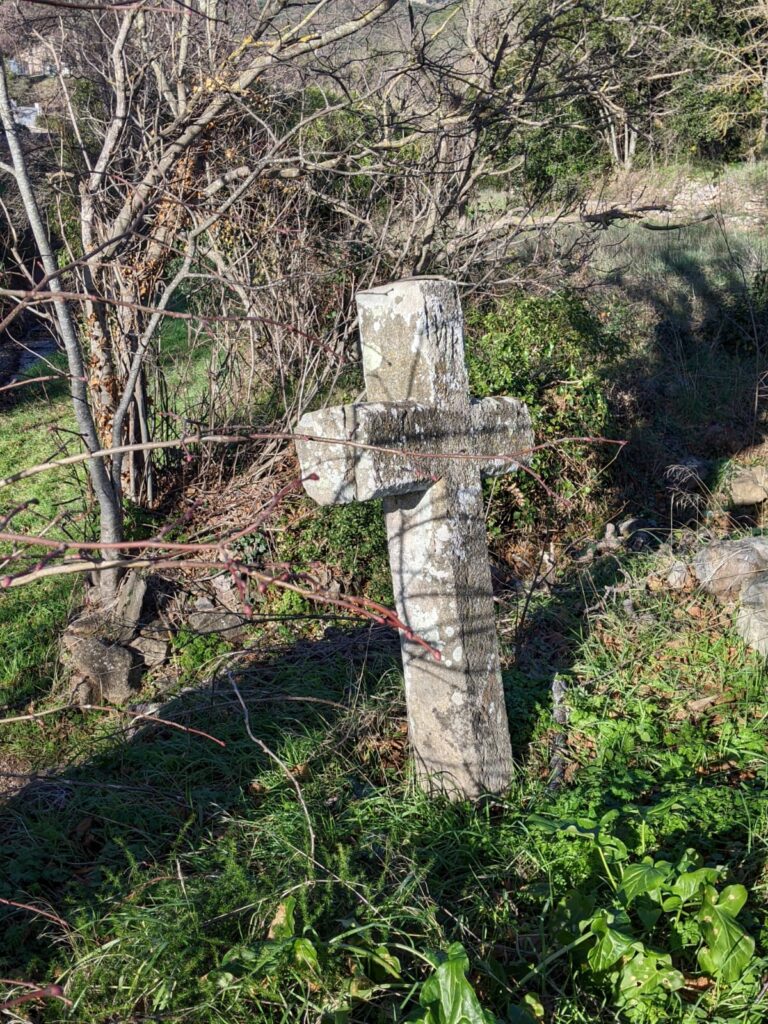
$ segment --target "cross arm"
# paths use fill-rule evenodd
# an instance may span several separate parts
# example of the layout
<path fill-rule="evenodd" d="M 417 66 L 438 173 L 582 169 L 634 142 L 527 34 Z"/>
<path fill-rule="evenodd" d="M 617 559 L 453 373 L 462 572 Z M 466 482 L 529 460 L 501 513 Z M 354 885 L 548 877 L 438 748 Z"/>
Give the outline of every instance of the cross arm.
<path fill-rule="evenodd" d="M 295 440 L 306 492 L 321 505 L 339 504 L 424 490 L 437 480 L 450 475 L 452 467 L 465 460 L 446 456 L 468 456 L 483 475 L 496 475 L 513 471 L 528 460 L 533 440 L 529 413 L 524 404 L 513 398 L 490 398 L 471 402 L 467 412 L 411 403 L 363 403 L 329 408 L 304 415 L 297 426 Z"/>

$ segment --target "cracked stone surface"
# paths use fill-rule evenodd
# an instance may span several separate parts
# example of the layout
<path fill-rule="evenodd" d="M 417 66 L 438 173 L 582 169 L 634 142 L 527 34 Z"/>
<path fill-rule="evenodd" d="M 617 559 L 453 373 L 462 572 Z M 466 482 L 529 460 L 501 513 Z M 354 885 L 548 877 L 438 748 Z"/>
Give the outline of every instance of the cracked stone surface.
<path fill-rule="evenodd" d="M 396 607 L 402 621 L 441 653 L 439 662 L 402 633 L 401 639 L 410 739 L 418 774 L 425 786 L 459 797 L 503 790 L 511 782 L 512 762 L 499 659 L 481 487 L 482 476 L 510 472 L 526 461 L 534 440 L 527 408 L 514 398 L 470 400 L 464 355 L 463 322 L 457 285 L 441 278 L 406 280 L 357 294 L 367 402 L 304 415 L 297 427 L 297 448 L 303 475 L 308 493 L 323 505 L 383 496 Z"/>
<path fill-rule="evenodd" d="M 764 573 L 746 584 L 741 593 L 741 601 L 736 620 L 736 629 L 749 646 L 764 656 L 768 656 L 768 573 Z"/>
<path fill-rule="evenodd" d="M 768 537 L 746 537 L 735 541 L 722 541 L 709 544 L 698 552 L 693 561 L 692 566 L 699 583 L 709 592 L 724 601 L 735 601 L 744 585 L 754 579 L 756 575 L 768 569 Z"/>
<path fill-rule="evenodd" d="M 106 702 L 121 705 L 129 702 L 140 687 L 142 668 L 137 656 L 133 651 L 117 644 L 106 643 L 92 636 L 80 636 L 65 633 L 64 640 L 66 659 L 73 672 L 73 676 L 85 680 L 77 686 L 77 699 L 84 702 Z"/>
<path fill-rule="evenodd" d="M 734 508 L 748 507 L 761 504 L 768 499 L 768 468 L 759 465 L 750 467 L 744 466 L 737 467 L 726 483 L 725 492 L 730 506 Z"/>
<path fill-rule="evenodd" d="M 703 587 L 726 603 L 739 602 L 735 623 L 736 630 L 751 648 L 768 658 L 768 537 L 757 536 L 711 543 L 698 552 L 693 561 L 693 569 Z"/>
<path fill-rule="evenodd" d="M 470 455 L 483 476 L 498 475 L 516 470 L 523 456 L 510 448 L 510 442 L 527 436 L 530 426 L 527 408 L 513 398 L 488 398 L 469 403 L 469 410 L 440 409 L 414 403 L 369 403 L 331 408 L 304 415 L 298 429 L 315 437 L 344 438 L 352 444 L 325 444 L 297 439 L 296 444 L 304 475 L 318 477 L 304 481 L 306 491 L 318 504 L 328 505 L 386 497 L 425 489 L 451 469 L 449 455 Z"/>

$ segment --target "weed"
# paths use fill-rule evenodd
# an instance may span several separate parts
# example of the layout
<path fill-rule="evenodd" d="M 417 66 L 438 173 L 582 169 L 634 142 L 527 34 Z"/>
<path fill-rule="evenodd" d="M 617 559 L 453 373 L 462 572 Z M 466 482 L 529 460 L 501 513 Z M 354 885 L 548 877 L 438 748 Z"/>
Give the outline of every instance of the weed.
<path fill-rule="evenodd" d="M 75 763 L 13 798 L 1 817 L 6 841 L 0 853 L 0 896 L 50 908 L 70 926 L 55 942 L 51 923 L 11 908 L 2 913 L 0 974 L 63 983 L 76 1005 L 69 1019 L 91 1023 L 153 1015 L 207 1022 L 339 1021 L 456 1023 L 460 1007 L 468 1021 L 662 1022 L 726 1021 L 759 1024 L 761 974 L 766 968 L 766 707 L 762 667 L 706 604 L 647 590 L 641 580 L 631 587 L 633 612 L 605 607 L 586 632 L 571 635 L 558 671 L 568 683 L 567 767 L 562 788 L 548 789 L 551 734 L 546 667 L 505 675 L 515 719 L 516 782 L 501 804 L 451 804 L 414 790 L 402 753 L 402 676 L 369 639 L 337 651 L 338 640 L 317 642 L 273 660 L 232 662 L 256 734 L 298 779 L 315 831 L 315 862 L 306 858 L 306 823 L 291 782 L 245 735 L 239 706 L 224 682 L 168 701 L 159 713 L 217 736 L 227 748 L 150 724 L 126 736 L 97 716 L 23 723 L 29 749 L 50 744 Z M 565 622 L 562 606 L 593 586 L 585 579 L 538 601 L 534 614 Z M 182 645 L 200 669 L 202 655 L 190 636 Z M 62 1020 L 62 1010 L 47 1004 L 40 1021 Z M 719 913 L 730 944 L 711 930 Z"/>
<path fill-rule="evenodd" d="M 279 557 L 297 570 L 309 570 L 317 563 L 333 567 L 336 578 L 343 582 L 345 588 L 385 604 L 392 604 L 392 598 L 384 518 L 380 500 L 316 509 L 312 515 L 307 515 L 308 502 L 301 502 L 297 515 L 294 508 L 292 518 L 283 521 L 284 530 L 280 536 Z"/>
<path fill-rule="evenodd" d="M 626 843 L 615 834 L 614 826 L 627 813 L 614 810 L 604 815 L 599 822 L 582 819 L 570 822 L 534 819 L 538 827 L 587 840 L 598 859 L 602 886 L 608 891 L 602 900 L 595 895 L 595 879 L 585 886 L 574 889 L 560 900 L 552 917 L 558 943 L 572 955 L 574 970 L 585 977 L 585 984 L 601 987 L 626 1018 L 635 1021 L 663 1020 L 680 1008 L 680 996 L 687 986 L 703 992 L 718 984 L 746 983 L 751 973 L 759 975 L 760 966 L 755 959 L 755 940 L 737 919 L 747 900 L 747 890 L 739 883 L 716 889 L 726 871 L 722 866 L 704 866 L 701 854 L 689 847 L 676 861 L 646 855 L 647 815 L 633 808 L 637 849 L 629 850 Z"/>
<path fill-rule="evenodd" d="M 474 309 L 467 314 L 467 327 L 472 341 L 468 362 L 472 391 L 479 396 L 509 394 L 524 400 L 530 411 L 538 444 L 566 437 L 603 437 L 610 429 L 603 371 L 620 350 L 619 336 L 608 332 L 602 322 L 577 295 L 566 291 L 547 297 L 512 296 L 488 310 Z M 578 492 L 582 510 L 594 497 L 604 454 L 598 445 L 576 445 L 546 448 L 534 455 L 531 466 L 549 490 L 569 500 Z M 491 531 L 541 524 L 543 510 L 556 519 L 558 510 L 551 506 L 537 481 L 521 473 L 516 480 L 503 481 L 492 490 L 495 500 L 491 502 L 488 517 Z"/>
<path fill-rule="evenodd" d="M 216 633 L 199 634 L 182 627 L 172 636 L 171 645 L 181 681 L 197 681 L 206 674 L 211 674 L 218 658 L 232 650 L 232 644 Z"/>

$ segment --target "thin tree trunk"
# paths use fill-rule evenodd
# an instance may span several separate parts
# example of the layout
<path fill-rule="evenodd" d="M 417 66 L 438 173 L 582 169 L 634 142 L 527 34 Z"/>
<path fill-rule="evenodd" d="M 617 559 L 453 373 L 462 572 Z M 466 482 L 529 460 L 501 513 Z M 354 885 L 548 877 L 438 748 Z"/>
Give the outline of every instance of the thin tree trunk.
<path fill-rule="evenodd" d="M 5 134 L 12 161 L 12 172 L 25 210 L 40 258 L 52 292 L 62 292 L 55 258 L 29 175 L 10 105 L 2 53 L 0 56 L 0 118 Z M 59 334 L 65 349 L 70 379 L 70 392 L 80 435 L 88 452 L 99 451 L 100 443 L 88 398 L 86 369 L 76 327 L 68 304 L 63 299 L 53 299 L 53 307 Z M 100 511 L 100 540 L 107 543 L 118 543 L 123 539 L 121 506 L 103 459 L 95 458 L 88 461 L 88 471 Z M 108 600 L 113 597 L 119 576 L 115 571 L 103 574 L 100 582 L 103 599 Z"/>

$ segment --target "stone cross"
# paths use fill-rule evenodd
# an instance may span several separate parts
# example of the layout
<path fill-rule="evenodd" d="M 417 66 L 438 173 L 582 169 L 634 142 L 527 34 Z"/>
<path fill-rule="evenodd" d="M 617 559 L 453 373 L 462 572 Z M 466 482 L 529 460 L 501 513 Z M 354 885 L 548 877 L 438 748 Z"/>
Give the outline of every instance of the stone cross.
<path fill-rule="evenodd" d="M 464 353 L 462 312 L 456 284 L 441 278 L 415 278 L 357 293 L 367 402 L 329 408 L 304 415 L 297 426 L 296 446 L 301 466 L 306 492 L 322 506 L 383 497 L 396 608 L 403 623 L 440 653 L 440 661 L 402 632 L 401 641 L 410 740 L 421 783 L 457 798 L 502 791 L 511 781 L 512 761 L 499 658 L 480 477 L 510 472 L 519 467 L 533 444 L 529 410 L 515 398 L 470 399 Z"/>

